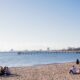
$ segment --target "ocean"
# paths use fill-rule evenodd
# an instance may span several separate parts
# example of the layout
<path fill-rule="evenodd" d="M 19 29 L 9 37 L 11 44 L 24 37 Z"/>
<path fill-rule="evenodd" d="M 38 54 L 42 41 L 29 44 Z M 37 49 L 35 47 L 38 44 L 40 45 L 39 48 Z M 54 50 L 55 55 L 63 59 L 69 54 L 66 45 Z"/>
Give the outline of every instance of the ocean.
<path fill-rule="evenodd" d="M 43 53 L 38 53 L 34 54 L 36 53 L 30 54 L 18 54 L 17 52 L 15 53 L 11 52 L 7 53 L 9 52 L 5 53 L 7 52 L 1 53 L 0 51 L 0 66 L 4 66 L 15 67 L 30 66 L 44 64 L 59 63 L 74 62 L 77 60 L 75 59 L 80 59 L 80 54 L 78 53 L 45 53 L 47 52 Z"/>

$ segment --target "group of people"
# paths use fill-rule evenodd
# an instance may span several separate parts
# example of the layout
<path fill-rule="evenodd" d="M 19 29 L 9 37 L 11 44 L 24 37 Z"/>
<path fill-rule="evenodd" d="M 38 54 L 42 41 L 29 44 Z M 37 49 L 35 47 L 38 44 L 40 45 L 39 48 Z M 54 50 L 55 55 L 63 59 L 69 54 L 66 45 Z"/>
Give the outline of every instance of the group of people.
<path fill-rule="evenodd" d="M 4 66 L 6 67 L 2 67 L 1 65 L 0 70 L 0 75 L 10 75 L 11 73 L 8 67 Z"/>
<path fill-rule="evenodd" d="M 76 74 L 80 74 L 80 68 L 78 68 L 73 65 L 69 72 L 70 73 Z"/>

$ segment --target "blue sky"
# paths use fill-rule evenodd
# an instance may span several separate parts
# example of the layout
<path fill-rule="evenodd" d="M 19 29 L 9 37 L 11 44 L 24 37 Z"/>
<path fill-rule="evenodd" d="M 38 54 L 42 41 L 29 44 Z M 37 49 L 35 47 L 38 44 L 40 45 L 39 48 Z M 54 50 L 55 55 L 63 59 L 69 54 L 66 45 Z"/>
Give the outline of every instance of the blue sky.
<path fill-rule="evenodd" d="M 80 0 L 0 0 L 0 50 L 10 50 L 12 48 L 16 50 L 23 50 L 27 49 L 30 50 L 47 49 L 45 48 L 50 47 L 52 49 L 58 49 L 70 47 L 79 47 L 80 45 L 80 36 L 79 38 L 80 30 Z"/>

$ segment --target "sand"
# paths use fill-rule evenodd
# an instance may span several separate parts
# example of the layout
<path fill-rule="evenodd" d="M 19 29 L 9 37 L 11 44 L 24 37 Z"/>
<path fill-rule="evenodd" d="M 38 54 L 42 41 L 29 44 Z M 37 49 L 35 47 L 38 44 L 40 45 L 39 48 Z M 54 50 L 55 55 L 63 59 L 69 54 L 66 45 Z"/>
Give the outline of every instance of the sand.
<path fill-rule="evenodd" d="M 0 80 L 80 80 L 80 74 L 76 74 L 74 75 L 69 73 L 70 68 L 74 65 L 77 67 L 80 67 L 80 65 L 76 65 L 75 63 L 63 63 L 61 64 L 52 64 L 40 65 L 36 66 L 24 67 L 14 67 L 10 68 L 10 72 L 11 71 L 13 75 L 9 76 L 0 76 Z"/>

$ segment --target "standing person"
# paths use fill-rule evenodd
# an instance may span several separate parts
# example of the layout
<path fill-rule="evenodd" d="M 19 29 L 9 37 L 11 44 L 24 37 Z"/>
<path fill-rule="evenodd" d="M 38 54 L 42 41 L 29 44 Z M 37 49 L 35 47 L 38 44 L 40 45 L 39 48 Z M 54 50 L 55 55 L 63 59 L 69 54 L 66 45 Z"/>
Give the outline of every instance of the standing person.
<path fill-rule="evenodd" d="M 79 59 L 77 59 L 76 62 L 76 64 L 79 64 Z"/>

